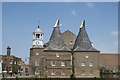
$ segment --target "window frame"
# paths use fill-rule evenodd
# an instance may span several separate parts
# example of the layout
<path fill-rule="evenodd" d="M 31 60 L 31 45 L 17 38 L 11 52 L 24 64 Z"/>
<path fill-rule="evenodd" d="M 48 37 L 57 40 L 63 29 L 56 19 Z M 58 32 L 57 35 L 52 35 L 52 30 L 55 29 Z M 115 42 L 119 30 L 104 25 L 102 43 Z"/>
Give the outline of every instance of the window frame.
<path fill-rule="evenodd" d="M 56 66 L 56 62 L 55 61 L 51 61 L 51 66 Z"/>
<path fill-rule="evenodd" d="M 65 62 L 63 61 L 61 61 L 61 66 L 65 66 Z"/>
<path fill-rule="evenodd" d="M 81 64 L 81 66 L 86 66 L 86 64 L 84 60 Z"/>

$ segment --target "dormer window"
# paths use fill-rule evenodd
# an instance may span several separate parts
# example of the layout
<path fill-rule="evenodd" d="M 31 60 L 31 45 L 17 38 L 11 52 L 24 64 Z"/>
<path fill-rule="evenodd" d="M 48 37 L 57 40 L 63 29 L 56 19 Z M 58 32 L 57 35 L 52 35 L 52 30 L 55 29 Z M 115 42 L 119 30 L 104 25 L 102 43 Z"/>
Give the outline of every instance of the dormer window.
<path fill-rule="evenodd" d="M 73 41 L 70 41 L 70 45 L 74 44 L 73 43 Z"/>

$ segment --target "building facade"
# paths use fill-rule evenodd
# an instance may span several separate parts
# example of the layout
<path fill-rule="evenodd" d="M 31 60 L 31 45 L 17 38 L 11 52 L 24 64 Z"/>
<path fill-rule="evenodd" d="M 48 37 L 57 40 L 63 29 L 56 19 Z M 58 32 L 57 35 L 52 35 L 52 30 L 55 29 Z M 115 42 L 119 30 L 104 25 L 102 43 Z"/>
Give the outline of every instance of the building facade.
<path fill-rule="evenodd" d="M 2 55 L 2 68 L 3 76 L 11 76 L 15 74 L 20 74 L 21 69 L 21 65 L 24 64 L 24 63 L 21 58 L 16 57 L 11 55 L 11 49 L 8 45 L 7 50 L 7 55 Z"/>
<path fill-rule="evenodd" d="M 73 33 L 68 30 L 63 33 L 61 33 L 60 28 L 61 24 L 60 24 L 59 20 L 57 20 L 54 27 L 50 38 L 48 42 L 47 43 L 43 43 L 43 33 L 38 26 L 37 30 L 34 32 L 33 33 L 33 46 L 30 50 L 30 67 L 32 71 L 31 74 L 38 75 L 42 77 L 46 76 L 49 77 L 64 77 L 68 78 L 72 75 L 74 75 L 77 77 L 99 77 L 99 56 L 100 51 L 99 51 L 93 47 L 91 42 L 85 29 L 85 21 L 83 21 L 81 25 L 80 30 L 77 36 L 73 34 Z"/>
<path fill-rule="evenodd" d="M 102 53 L 100 56 L 100 68 L 104 68 L 104 72 L 115 72 L 113 73 L 118 72 L 120 72 L 119 69 L 120 71 L 120 67 L 119 58 L 120 54 L 118 54 L 112 53 L 114 54 L 106 53 Z"/>
<path fill-rule="evenodd" d="M 92 43 L 89 38 L 85 28 L 85 20 L 84 20 L 81 25 L 79 32 L 74 44 L 73 50 L 74 64 L 75 76 L 78 77 L 87 77 L 85 76 L 90 77 L 99 77 L 99 55 L 100 51 L 99 51 L 92 46 Z"/>
<path fill-rule="evenodd" d="M 49 76 L 47 77 L 69 77 L 72 73 L 72 67 L 71 60 L 72 62 L 71 58 L 72 56 L 71 54 L 71 50 L 68 48 L 67 48 L 61 35 L 60 26 L 59 20 L 57 20 L 53 30 L 52 34 L 48 43 L 48 46 L 44 49 L 45 61 L 45 70 L 46 70 L 45 74 Z"/>
<path fill-rule="evenodd" d="M 44 33 L 40 30 L 39 25 L 35 32 L 33 32 L 33 46 L 30 50 L 30 60 L 29 65 L 32 71 L 31 70 L 30 74 L 37 75 L 43 75 L 43 68 L 44 70 L 43 66 L 44 68 L 43 62 L 44 64 L 43 60 L 44 62 L 44 53 L 43 48 L 44 50 L 43 43 L 44 45 L 43 39 Z"/>

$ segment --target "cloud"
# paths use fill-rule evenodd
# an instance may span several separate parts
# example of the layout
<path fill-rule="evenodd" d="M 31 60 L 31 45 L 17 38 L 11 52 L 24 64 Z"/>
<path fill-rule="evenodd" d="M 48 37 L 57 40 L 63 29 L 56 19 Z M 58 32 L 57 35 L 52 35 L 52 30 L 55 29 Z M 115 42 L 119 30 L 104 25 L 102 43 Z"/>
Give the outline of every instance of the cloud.
<path fill-rule="evenodd" d="M 72 15 L 76 16 L 77 14 L 75 10 L 72 10 L 71 13 Z"/>
<path fill-rule="evenodd" d="M 88 2 L 87 1 L 86 5 L 91 8 L 91 7 L 95 7 L 94 3 Z"/>
<path fill-rule="evenodd" d="M 112 31 L 111 34 L 117 36 L 118 36 L 118 31 Z"/>

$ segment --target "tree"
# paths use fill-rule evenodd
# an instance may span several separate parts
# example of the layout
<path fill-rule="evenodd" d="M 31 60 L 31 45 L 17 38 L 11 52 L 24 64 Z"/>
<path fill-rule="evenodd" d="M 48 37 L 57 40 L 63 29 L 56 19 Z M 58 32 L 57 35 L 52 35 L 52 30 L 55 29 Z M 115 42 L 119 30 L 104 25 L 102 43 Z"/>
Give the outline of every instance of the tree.
<path fill-rule="evenodd" d="M 100 67 L 99 71 L 100 69 L 100 72 L 103 72 L 107 69 L 104 67 Z"/>
<path fill-rule="evenodd" d="M 17 74 L 18 72 L 19 67 L 15 65 L 14 68 L 13 72 Z"/>

